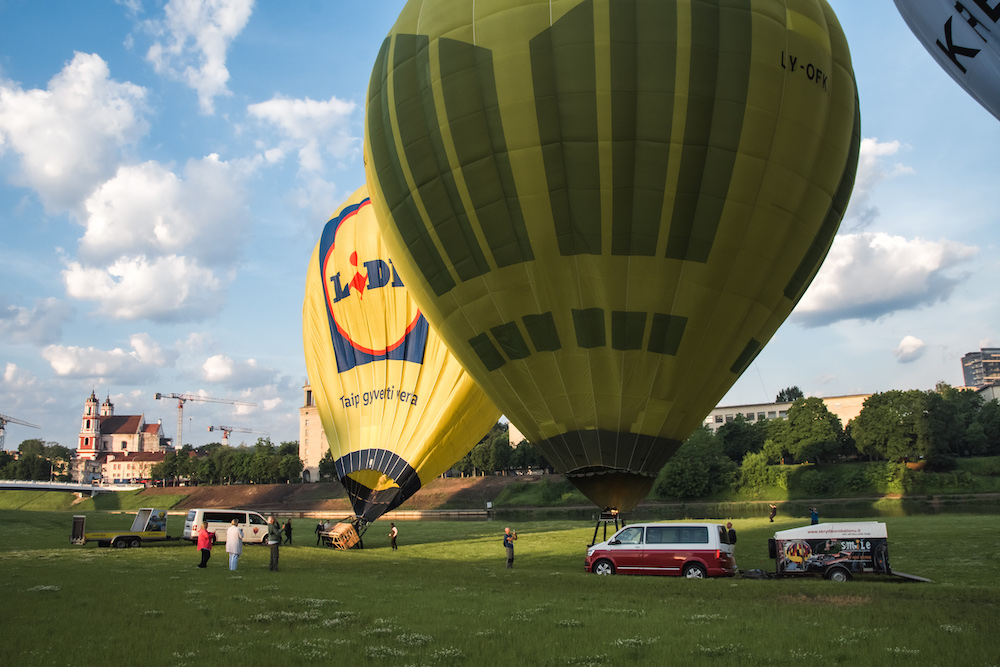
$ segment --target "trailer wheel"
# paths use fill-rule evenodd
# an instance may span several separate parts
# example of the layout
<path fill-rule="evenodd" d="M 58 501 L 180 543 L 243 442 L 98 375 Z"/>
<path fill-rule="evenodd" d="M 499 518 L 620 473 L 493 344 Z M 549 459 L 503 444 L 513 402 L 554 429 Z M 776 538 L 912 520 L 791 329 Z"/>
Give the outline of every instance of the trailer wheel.
<path fill-rule="evenodd" d="M 123 549 L 128 547 L 128 544 L 125 538 L 116 538 L 112 543 L 112 547 L 119 549 Z"/>
<path fill-rule="evenodd" d="M 141 545 L 141 540 L 136 537 L 129 539 L 128 544 L 128 548 L 139 548 Z"/>
<path fill-rule="evenodd" d="M 611 575 L 615 574 L 615 567 L 611 562 L 605 559 L 601 559 L 595 563 L 592 569 L 593 573 L 600 575 Z"/>
<path fill-rule="evenodd" d="M 824 574 L 825 578 L 831 581 L 838 582 L 846 582 L 852 579 L 850 572 L 845 568 L 840 566 L 836 566 L 828 569 Z"/>

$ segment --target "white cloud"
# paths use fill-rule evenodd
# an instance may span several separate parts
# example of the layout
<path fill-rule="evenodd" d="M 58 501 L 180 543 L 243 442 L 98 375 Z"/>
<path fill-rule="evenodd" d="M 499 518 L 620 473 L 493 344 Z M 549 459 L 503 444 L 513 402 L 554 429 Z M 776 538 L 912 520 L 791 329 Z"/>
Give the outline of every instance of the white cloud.
<path fill-rule="evenodd" d="M 914 174 L 913 169 L 899 162 L 889 163 L 889 158 L 896 155 L 902 147 L 898 141 L 880 143 L 877 138 L 864 138 L 861 142 L 858 167 L 851 199 L 845 217 L 845 229 L 856 231 L 870 226 L 879 215 L 879 209 L 871 203 L 873 191 L 877 185 L 888 179 L 905 174 Z"/>
<path fill-rule="evenodd" d="M 155 353 L 159 347 L 145 334 L 137 334 L 131 340 L 132 350 L 128 351 L 121 348 L 106 350 L 90 347 L 85 348 L 73 346 L 51 345 L 42 349 L 42 355 L 49 363 L 58 376 L 69 378 L 93 378 L 100 382 L 119 384 L 134 384 L 149 380 L 153 369 L 166 365 L 169 361 L 169 356 Z"/>
<path fill-rule="evenodd" d="M 228 263 L 237 256 L 245 240 L 247 214 L 246 210 L 245 173 L 240 167 L 220 160 L 213 154 L 199 160 L 191 160 L 185 165 L 182 178 L 153 160 L 139 165 L 121 167 L 114 177 L 99 187 L 86 202 L 86 231 L 79 244 L 82 259 L 97 262 L 142 254 L 157 255 L 184 254 L 208 261 Z"/>
<path fill-rule="evenodd" d="M 156 162 L 121 167 L 114 177 L 99 187 L 86 202 L 85 230 L 76 260 L 68 261 L 63 276 L 69 296 L 98 303 L 100 312 L 118 319 L 149 319 L 157 322 L 198 320 L 216 312 L 232 277 L 226 267 L 238 260 L 247 237 L 248 216 L 244 165 L 223 162 L 215 154 L 186 163 L 182 178 Z"/>
<path fill-rule="evenodd" d="M 169 0 L 164 9 L 164 20 L 147 24 L 163 39 L 155 42 L 147 52 L 147 57 L 157 72 L 179 79 L 197 92 L 201 111 L 207 114 L 214 113 L 214 98 L 220 95 L 228 95 L 229 72 L 226 66 L 227 49 L 247 24 L 253 10 L 254 0 Z"/>
<path fill-rule="evenodd" d="M 256 387 L 267 384 L 272 384 L 275 380 L 278 373 L 275 369 L 263 367 L 254 359 L 250 359 L 244 362 L 238 362 L 223 354 L 217 354 L 207 359 L 202 366 L 202 377 L 206 382 L 220 383 L 230 387 L 237 388 Z"/>
<path fill-rule="evenodd" d="M 95 54 L 75 53 L 74 58 L 49 82 L 47 90 L 22 90 L 13 83 L 0 81 L 0 155 L 7 145 L 20 156 L 21 170 L 15 177 L 16 184 L 35 189 L 49 211 L 75 209 L 97 184 L 113 174 L 120 160 L 120 151 L 143 136 L 149 128 L 144 118 L 146 91 L 143 87 L 111 80 L 107 63 Z"/>
<path fill-rule="evenodd" d="M 28 390 L 33 390 L 38 387 L 38 379 L 30 372 L 20 368 L 14 362 L 7 362 L 4 369 L 3 378 L 4 383 L 3 387 L 5 394 L 22 393 Z"/>
<path fill-rule="evenodd" d="M 62 335 L 62 327 L 73 317 L 73 308 L 58 298 L 36 299 L 33 308 L 18 307 L 12 305 L 0 309 L 0 336 L 12 343 L 29 343 L 37 345 L 45 345 L 58 341 Z"/>
<path fill-rule="evenodd" d="M 163 367 L 172 366 L 180 354 L 175 350 L 167 350 L 162 347 L 147 333 L 133 334 L 130 338 L 130 344 L 134 351 L 134 355 L 141 361 L 159 367 Z"/>
<path fill-rule="evenodd" d="M 264 102 L 250 105 L 247 111 L 253 116 L 274 126 L 284 138 L 280 145 L 264 151 L 270 162 L 293 150 L 297 151 L 300 169 L 306 172 L 316 172 L 323 169 L 325 155 L 340 160 L 348 157 L 359 148 L 359 139 L 350 135 L 350 120 L 357 104 L 332 97 L 326 101 L 317 101 L 310 99 L 291 99 L 278 96 Z"/>
<path fill-rule="evenodd" d="M 900 363 L 910 363 L 920 358 L 926 350 L 926 346 L 923 341 L 911 335 L 907 335 L 902 340 L 894 351 L 894 355 L 896 356 Z"/>
<path fill-rule="evenodd" d="M 133 320 L 143 318 L 158 322 L 195 320 L 211 315 L 222 306 L 224 282 L 210 269 L 202 267 L 185 257 L 172 255 L 151 260 L 143 256 L 119 259 L 106 268 L 85 266 L 77 262 L 70 262 L 62 273 L 68 294 L 76 299 L 98 301 L 100 313 L 117 319 Z"/>
<path fill-rule="evenodd" d="M 816 278 L 791 315 L 798 322 L 806 326 L 820 326 L 847 319 L 876 320 L 895 311 L 914 309 L 947 299 L 953 288 L 968 275 L 953 276 L 948 272 L 959 268 L 977 255 L 978 248 L 947 240 L 935 242 L 918 239 L 909 240 L 883 233 L 862 233 L 838 236 Z"/>

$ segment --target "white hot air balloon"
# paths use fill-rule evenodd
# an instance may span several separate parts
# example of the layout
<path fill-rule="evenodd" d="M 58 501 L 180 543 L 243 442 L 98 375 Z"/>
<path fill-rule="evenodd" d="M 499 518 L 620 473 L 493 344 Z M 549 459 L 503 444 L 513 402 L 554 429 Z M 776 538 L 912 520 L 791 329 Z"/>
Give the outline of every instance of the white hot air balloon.
<path fill-rule="evenodd" d="M 912 31 L 940 66 L 974 98 L 995 117 L 1000 119 L 1000 5 L 994 0 L 970 0 L 959 2 L 952 0 L 894 0 L 898 10 Z"/>

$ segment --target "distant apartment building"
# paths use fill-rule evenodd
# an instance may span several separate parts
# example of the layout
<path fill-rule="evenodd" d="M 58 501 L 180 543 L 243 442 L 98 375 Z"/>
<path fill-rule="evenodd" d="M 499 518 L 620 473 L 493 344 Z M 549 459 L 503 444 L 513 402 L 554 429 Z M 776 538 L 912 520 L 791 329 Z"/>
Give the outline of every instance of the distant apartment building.
<path fill-rule="evenodd" d="M 153 466 L 164 461 L 167 452 L 161 451 L 159 452 L 141 452 L 133 454 L 126 452 L 115 454 L 109 454 L 102 466 L 102 477 L 104 482 L 117 483 L 127 483 L 144 482 L 151 479 L 151 470 Z"/>
<path fill-rule="evenodd" d="M 1000 385 L 1000 348 L 983 348 L 976 352 L 967 353 L 962 359 L 964 381 L 966 386 L 978 389 L 989 386 Z"/>
<path fill-rule="evenodd" d="M 791 402 L 753 404 L 743 405 L 719 406 L 712 410 L 706 418 L 704 423 L 713 432 L 726 423 L 734 421 L 737 417 L 742 416 L 749 422 L 755 422 L 787 417 L 788 409 L 794 404 Z M 829 412 L 836 415 L 844 426 L 860 414 L 864 401 L 872 394 L 855 394 L 842 396 L 826 397 L 821 399 Z"/>

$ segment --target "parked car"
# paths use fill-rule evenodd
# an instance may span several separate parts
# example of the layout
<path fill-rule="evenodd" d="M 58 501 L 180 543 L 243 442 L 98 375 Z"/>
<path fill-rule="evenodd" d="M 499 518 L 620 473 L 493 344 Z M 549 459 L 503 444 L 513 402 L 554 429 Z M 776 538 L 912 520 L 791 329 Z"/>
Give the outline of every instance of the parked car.
<path fill-rule="evenodd" d="M 688 578 L 703 578 L 711 576 L 732 576 L 737 572 L 732 548 L 724 525 L 712 523 L 646 523 L 631 525 L 621 529 L 608 540 L 588 547 L 585 563 L 585 571 L 603 575 L 620 574 L 640 574 L 684 576 Z"/>

